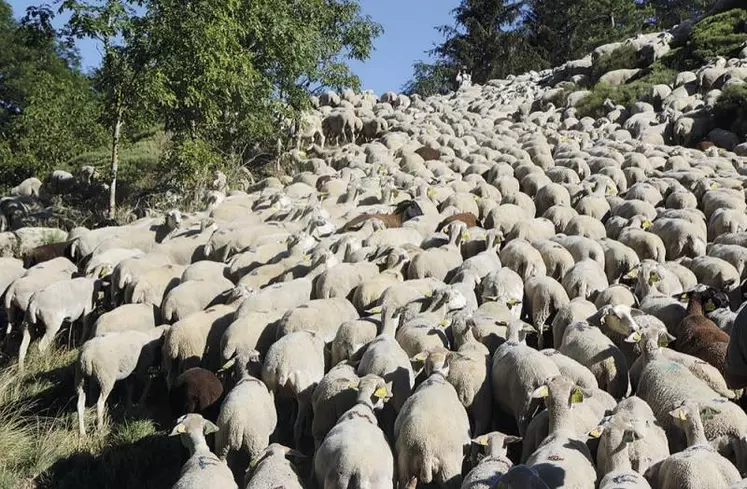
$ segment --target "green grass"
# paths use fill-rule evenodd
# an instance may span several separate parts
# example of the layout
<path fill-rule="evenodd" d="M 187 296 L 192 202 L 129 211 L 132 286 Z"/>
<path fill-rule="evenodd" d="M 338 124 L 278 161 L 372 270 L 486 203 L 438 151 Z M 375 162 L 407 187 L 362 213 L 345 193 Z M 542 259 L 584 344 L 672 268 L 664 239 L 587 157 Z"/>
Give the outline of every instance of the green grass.
<path fill-rule="evenodd" d="M 19 376 L 14 359 L 0 357 L 4 365 L 0 370 L 0 489 L 63 488 L 97 487 L 104 488 L 169 488 L 177 479 L 184 452 L 178 440 L 166 436 L 171 427 L 169 416 L 151 408 L 126 412 L 119 400 L 124 389 L 117 385 L 108 403 L 108 426 L 100 432 L 95 425 L 95 408 L 88 407 L 86 417 L 88 438 L 78 436 L 75 392 L 72 367 L 77 355 L 77 351 L 59 347 L 41 355 L 32 344 L 25 375 Z M 88 395 L 89 405 L 95 403 L 97 393 L 94 388 Z M 151 399 L 147 406 L 161 406 L 164 401 Z M 155 397 L 163 390 L 154 385 Z"/>

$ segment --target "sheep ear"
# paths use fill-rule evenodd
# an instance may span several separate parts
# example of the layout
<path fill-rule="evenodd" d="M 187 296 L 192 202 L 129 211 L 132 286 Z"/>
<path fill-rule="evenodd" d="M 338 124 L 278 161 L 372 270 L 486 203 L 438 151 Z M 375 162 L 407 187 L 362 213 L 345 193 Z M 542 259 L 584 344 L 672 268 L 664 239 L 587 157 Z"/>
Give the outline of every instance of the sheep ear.
<path fill-rule="evenodd" d="M 425 362 L 428 357 L 428 351 L 424 351 L 417 354 L 410 359 L 411 362 Z"/>
<path fill-rule="evenodd" d="M 504 447 L 510 444 L 521 442 L 524 439 L 521 437 L 510 435 L 508 435 L 504 437 L 503 443 Z"/>
<path fill-rule="evenodd" d="M 624 275 L 623 278 L 632 279 L 634 279 L 638 277 L 638 274 L 639 272 L 637 268 L 634 268 Z"/>
<path fill-rule="evenodd" d="M 482 436 L 471 440 L 473 441 L 471 442 L 473 443 L 480 446 L 487 446 L 488 444 L 488 440 L 487 436 Z"/>
<path fill-rule="evenodd" d="M 634 343 L 632 344 L 638 343 L 641 341 L 642 337 L 640 332 L 639 331 L 635 331 L 626 337 L 624 341 L 628 343 Z"/>
<path fill-rule="evenodd" d="M 628 429 L 625 429 L 623 435 L 622 442 L 627 444 L 636 441 L 637 437 L 636 433 L 632 430 Z"/>
<path fill-rule="evenodd" d="M 670 415 L 675 418 L 683 421 L 687 420 L 687 412 L 682 408 L 678 408 L 669 412 Z"/>
<path fill-rule="evenodd" d="M 589 437 L 597 439 L 600 438 L 605 429 L 603 425 L 599 425 L 587 433 Z"/>
<path fill-rule="evenodd" d="M 704 420 L 709 420 L 713 419 L 715 415 L 720 413 L 720 411 L 710 407 L 705 407 L 700 411 L 701 419 Z"/>
<path fill-rule="evenodd" d="M 584 396 L 584 395 L 580 388 L 576 387 L 575 386 L 571 392 L 569 400 L 570 403 L 579 403 L 583 402 Z"/>
<path fill-rule="evenodd" d="M 667 346 L 672 342 L 676 340 L 674 336 L 667 332 L 663 332 L 659 337 L 658 341 L 658 345 L 661 347 L 665 347 Z"/>
<path fill-rule="evenodd" d="M 231 368 L 235 363 L 236 359 L 235 355 L 223 365 L 217 372 L 219 373 L 227 370 Z"/>
<path fill-rule="evenodd" d="M 531 393 L 531 397 L 535 399 L 545 398 L 549 396 L 549 391 L 547 385 L 542 385 L 536 389 Z"/>
<path fill-rule="evenodd" d="M 169 435 L 170 436 L 177 436 L 186 433 L 186 428 L 183 423 L 178 423 L 173 429 Z"/>
<path fill-rule="evenodd" d="M 348 387 L 352 389 L 357 391 L 359 387 L 360 381 L 359 379 L 356 379 L 349 382 Z"/>
<path fill-rule="evenodd" d="M 203 430 L 204 434 L 206 435 L 219 431 L 219 427 L 210 421 L 209 420 L 205 420 L 205 422 Z"/>
<path fill-rule="evenodd" d="M 303 459 L 307 458 L 307 456 L 301 452 L 297 450 L 290 448 L 286 451 L 286 456 L 289 456 L 301 459 Z"/>

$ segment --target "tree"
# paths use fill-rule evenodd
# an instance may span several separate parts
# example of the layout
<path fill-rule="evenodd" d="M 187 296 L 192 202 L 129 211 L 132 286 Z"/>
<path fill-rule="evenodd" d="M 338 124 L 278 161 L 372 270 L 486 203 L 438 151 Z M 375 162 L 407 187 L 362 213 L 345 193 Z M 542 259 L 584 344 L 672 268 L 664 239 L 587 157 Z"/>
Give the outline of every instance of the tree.
<path fill-rule="evenodd" d="M 163 83 L 164 93 L 159 100 L 159 108 L 164 116 L 166 128 L 174 133 L 177 146 L 188 139 L 201 139 L 221 153 L 224 159 L 239 164 L 244 162 L 252 148 L 268 146 L 279 134 L 281 117 L 297 117 L 301 109 L 307 107 L 309 94 L 323 87 L 359 87 L 359 82 L 344 62 L 347 58 L 362 60 L 370 55 L 373 40 L 381 31 L 380 26 L 361 14 L 358 2 L 351 0 L 307 0 L 301 1 L 251 0 L 157 0 L 151 0 L 143 22 L 147 26 L 149 50 L 153 56 L 153 70 Z M 188 173 L 193 174 L 203 168 L 190 168 Z"/>
<path fill-rule="evenodd" d="M 103 47 L 102 65 L 97 71 L 94 78 L 95 86 L 102 95 L 104 107 L 102 119 L 110 129 L 111 165 L 111 181 L 108 214 L 112 219 L 116 212 L 116 195 L 119 154 L 123 126 L 129 117 L 149 113 L 150 91 L 148 64 L 150 60 L 149 54 L 143 50 L 143 39 L 146 35 L 135 11 L 134 5 L 126 0 L 106 0 L 102 2 L 88 3 L 76 0 L 65 0 L 60 8 L 60 12 L 67 11 L 71 13 L 65 32 L 69 38 L 78 38 L 87 37 L 99 41 Z"/>
<path fill-rule="evenodd" d="M 528 41 L 544 59 L 548 66 L 557 66 L 568 60 L 581 58 L 601 44 L 617 41 L 630 37 L 649 28 L 652 10 L 634 0 L 530 0 L 524 26 Z"/>
<path fill-rule="evenodd" d="M 649 0 L 649 4 L 653 9 L 656 23 L 659 28 L 670 28 L 688 19 L 694 19 L 709 12 L 714 3 L 713 0 Z"/>
<path fill-rule="evenodd" d="M 47 6 L 30 7 L 21 22 L 14 21 L 9 4 L 0 0 L 0 78 L 4 81 L 0 85 L 0 179 L 0 185 L 10 185 L 14 182 L 64 164 L 72 156 L 101 144 L 102 128 L 97 119 L 100 112 L 98 100 L 91 88 L 90 80 L 79 71 L 78 52 L 71 46 L 61 41 L 51 24 L 54 14 Z"/>
<path fill-rule="evenodd" d="M 456 89 L 455 76 L 460 68 L 465 67 L 471 73 L 473 82 L 482 84 L 491 79 L 502 78 L 511 73 L 516 74 L 539 67 L 541 61 L 534 53 L 517 28 L 521 24 L 524 2 L 520 0 L 463 0 L 452 12 L 455 19 L 454 25 L 443 25 L 436 28 L 446 39 L 428 52 L 437 60 L 431 64 L 420 62 L 414 65 L 415 72 L 410 82 L 404 87 L 408 93 L 419 93 L 425 96 L 450 90 Z"/>

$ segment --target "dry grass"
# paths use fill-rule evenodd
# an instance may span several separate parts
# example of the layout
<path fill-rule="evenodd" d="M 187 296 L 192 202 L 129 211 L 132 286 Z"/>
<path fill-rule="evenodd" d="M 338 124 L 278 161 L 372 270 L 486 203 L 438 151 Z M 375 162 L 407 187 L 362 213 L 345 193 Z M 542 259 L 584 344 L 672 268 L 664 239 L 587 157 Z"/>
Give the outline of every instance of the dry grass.
<path fill-rule="evenodd" d="M 170 423 L 169 416 L 154 410 L 135 410 L 127 413 L 117 401 L 117 387 L 110 400 L 108 426 L 100 431 L 95 428 L 95 409 L 88 408 L 86 418 L 89 436 L 83 439 L 78 435 L 72 365 L 77 355 L 76 351 L 63 348 L 54 349 L 41 356 L 32 345 L 26 375 L 20 377 L 14 364 L 0 368 L 0 489 L 80 488 L 85 487 L 116 488 L 157 488 L 170 487 L 177 478 L 183 455 L 179 441 L 166 436 Z M 96 400 L 97 392 L 91 391 L 90 402 Z M 151 400 L 150 405 L 161 405 L 161 402 Z"/>

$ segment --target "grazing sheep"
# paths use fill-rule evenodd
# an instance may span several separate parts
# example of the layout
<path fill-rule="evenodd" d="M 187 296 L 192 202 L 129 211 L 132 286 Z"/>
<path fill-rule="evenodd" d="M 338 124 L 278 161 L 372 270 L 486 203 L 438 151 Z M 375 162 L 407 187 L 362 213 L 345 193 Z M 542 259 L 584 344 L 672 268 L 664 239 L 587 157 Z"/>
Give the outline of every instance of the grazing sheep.
<path fill-rule="evenodd" d="M 529 331 L 533 331 L 530 326 L 518 320 L 513 320 L 508 326 L 507 341 L 496 350 L 493 356 L 491 374 L 493 393 L 496 403 L 501 410 L 513 416 L 516 422 L 520 435 L 524 435 L 527 427 L 538 406 L 530 397 L 531 392 L 544 382 L 548 378 L 560 375 L 560 370 L 549 358 L 526 344 L 521 336 Z"/>
<path fill-rule="evenodd" d="M 325 370 L 325 343 L 323 337 L 316 332 L 304 331 L 294 331 L 280 338 L 271 346 L 267 353 L 262 369 L 262 380 L 277 399 L 291 397 L 296 403 L 296 416 L 293 426 L 293 439 L 298 447 L 311 410 L 311 396 L 316 386 L 323 377 Z"/>
<path fill-rule="evenodd" d="M 314 470 L 319 487 L 348 487 L 352 485 L 359 487 L 393 488 L 394 458 L 388 443 L 382 431 L 379 427 L 375 412 L 383 407 L 384 403 L 392 397 L 391 384 L 387 384 L 379 376 L 368 375 L 352 383 L 358 393 L 355 405 L 345 412 L 326 436 L 316 452 L 314 460 Z"/>
<path fill-rule="evenodd" d="M 181 469 L 179 478 L 174 485 L 172 489 L 197 489 L 203 487 L 214 487 L 218 489 L 238 489 L 231 472 L 224 462 L 211 452 L 204 436 L 218 431 L 218 427 L 198 414 L 187 414 L 179 418 L 170 436 L 179 436 L 190 451 L 190 457 Z"/>
<path fill-rule="evenodd" d="M 165 296 L 161 305 L 161 316 L 162 320 L 168 323 L 172 323 L 184 318 L 195 312 L 201 311 L 210 306 L 215 304 L 217 299 L 223 294 L 233 289 L 233 283 L 223 277 L 211 280 L 191 280 L 181 283 L 169 291 Z"/>
<path fill-rule="evenodd" d="M 446 379 L 449 370 L 450 354 L 445 351 L 424 352 L 425 370 L 428 377 L 405 402 L 400 411 L 395 422 L 394 431 L 399 486 L 414 489 L 419 482 L 426 483 L 436 482 L 441 485 L 458 488 L 462 479 L 461 470 L 464 451 L 470 444 L 468 416 L 453 387 Z"/>
<path fill-rule="evenodd" d="M 151 379 L 147 374 L 148 369 L 157 365 L 163 336 L 169 327 L 163 326 L 147 332 L 133 331 L 113 333 L 87 341 L 81 348 L 75 367 L 75 383 L 78 397 L 77 406 L 79 432 L 82 437 L 86 435 L 84 416 L 86 399 L 85 380 L 92 379 L 97 385 L 100 391 L 97 403 L 97 417 L 99 429 L 103 427 L 105 403 L 116 381 L 128 379 L 133 374 L 145 383 L 140 403 L 147 397 Z M 128 404 L 131 400 L 132 387 L 128 385 Z"/>
<path fill-rule="evenodd" d="M 616 399 L 621 399 L 628 394 L 629 386 L 628 367 L 625 357 L 618 347 L 599 329 L 584 321 L 580 321 L 570 325 L 566 330 L 558 350 L 573 359 L 590 369 L 595 376 L 600 388 L 608 392 Z"/>
<path fill-rule="evenodd" d="M 513 464 L 507 456 L 507 445 L 521 441 L 519 437 L 504 434 L 500 432 L 492 432 L 473 439 L 472 442 L 485 450 L 485 456 L 465 477 L 461 487 L 464 489 L 491 489 L 501 480 L 504 474 L 512 468 Z"/>
<path fill-rule="evenodd" d="M 659 488 L 664 489 L 693 489 L 698 488 L 713 489 L 726 487 L 741 480 L 741 475 L 735 466 L 725 458 L 718 454 L 709 444 L 704 431 L 703 420 L 712 419 L 715 413 L 713 409 L 707 406 L 700 406 L 697 402 L 685 401 L 668 413 L 679 425 L 685 432 L 687 439 L 687 448 L 681 452 L 672 454 L 647 473 L 647 478 Z"/>
<path fill-rule="evenodd" d="M 259 353 L 255 350 L 246 353 L 240 352 L 221 368 L 225 370 L 233 367 L 239 382 L 227 393 L 220 407 L 220 411 L 216 423 L 219 428 L 215 441 L 215 452 L 221 460 L 225 461 L 231 451 L 243 450 L 247 452 L 250 460 L 257 458 L 269 444 L 270 436 L 274 431 L 277 423 L 277 414 L 271 393 L 259 378 L 261 374 L 261 364 L 259 360 Z"/>
<path fill-rule="evenodd" d="M 549 434 L 533 454 L 527 459 L 526 464 L 536 470 L 541 478 L 551 487 L 596 488 L 597 476 L 589 450 L 579 436 L 574 433 L 570 413 L 576 403 L 584 402 L 583 392 L 562 376 L 554 376 L 530 393 L 532 398 L 544 398 L 549 412 Z"/>
<path fill-rule="evenodd" d="M 97 279 L 81 278 L 57 281 L 36 292 L 29 301 L 26 316 L 27 320 L 22 325 L 23 338 L 19 350 L 19 370 L 24 370 L 24 360 L 31 340 L 30 323 L 44 328 L 44 333 L 38 344 L 39 351 L 43 353 L 48 348 L 65 321 L 74 322 L 80 319 L 83 327 L 82 338 L 86 337 L 91 315 L 94 311 L 97 303 L 100 284 Z"/>
<path fill-rule="evenodd" d="M 177 377 L 169 392 L 169 400 L 172 416 L 176 417 L 191 413 L 197 413 L 212 421 L 217 421 L 223 393 L 223 385 L 213 372 L 199 367 L 195 367 L 186 370 Z"/>
<path fill-rule="evenodd" d="M 675 339 L 673 346 L 676 350 L 701 359 L 714 366 L 724 375 L 726 371 L 726 358 L 729 336 L 703 314 L 722 307 L 728 306 L 729 302 L 727 296 L 713 288 L 700 286 L 686 294 L 688 301 L 687 314 L 672 331 Z"/>
<path fill-rule="evenodd" d="M 274 488 L 295 489 L 304 489 L 301 478 L 296 469 L 286 457 L 295 457 L 301 459 L 306 458 L 302 453 L 276 443 L 271 443 L 259 457 L 251 461 L 250 468 L 246 473 L 244 484 L 245 489 L 261 489 Z"/>

